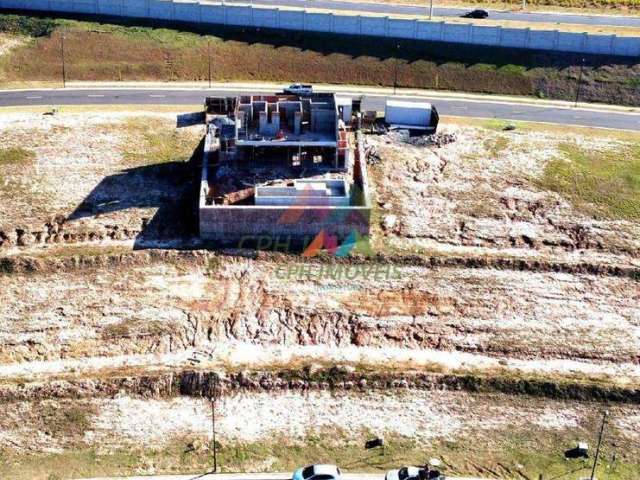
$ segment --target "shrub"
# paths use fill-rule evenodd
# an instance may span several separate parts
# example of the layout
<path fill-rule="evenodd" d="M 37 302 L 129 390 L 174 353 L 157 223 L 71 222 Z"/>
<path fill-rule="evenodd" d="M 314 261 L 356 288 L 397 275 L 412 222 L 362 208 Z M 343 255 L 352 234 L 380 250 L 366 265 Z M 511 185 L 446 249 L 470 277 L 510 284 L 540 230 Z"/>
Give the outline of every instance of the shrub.
<path fill-rule="evenodd" d="M 15 15 L 0 15 L 0 32 L 36 37 L 49 36 L 56 27 L 56 22 L 51 19 L 45 18 L 30 17 Z"/>

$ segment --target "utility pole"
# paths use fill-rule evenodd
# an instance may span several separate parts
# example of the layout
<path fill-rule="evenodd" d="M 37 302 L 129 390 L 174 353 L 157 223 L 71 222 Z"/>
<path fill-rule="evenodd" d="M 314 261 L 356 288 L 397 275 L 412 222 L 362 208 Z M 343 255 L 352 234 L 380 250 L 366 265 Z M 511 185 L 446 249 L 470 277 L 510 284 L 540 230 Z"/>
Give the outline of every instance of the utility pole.
<path fill-rule="evenodd" d="M 217 378 L 214 378 L 214 383 L 213 394 L 210 398 L 212 417 L 212 439 L 213 461 L 213 473 L 217 473 L 217 448 L 216 439 L 215 416 L 215 407 L 217 395 Z"/>
<path fill-rule="evenodd" d="M 577 108 L 578 106 L 579 98 L 581 90 L 582 78 L 586 60 L 583 58 L 581 62 L 580 70 L 577 85 L 576 92 L 575 107 Z"/>
<path fill-rule="evenodd" d="M 67 87 L 66 86 L 66 77 L 65 60 L 65 56 L 64 43 L 65 37 L 64 33 L 62 33 L 61 38 L 61 54 L 62 74 L 62 78 L 63 88 Z"/>
<path fill-rule="evenodd" d="M 207 54 L 208 60 L 208 79 L 209 89 L 211 89 L 211 62 L 210 43 L 210 39 L 208 39 L 207 42 L 207 50 L 208 56 Z"/>
<path fill-rule="evenodd" d="M 526 4 L 527 0 L 522 0 L 522 10 L 526 10 L 527 4 L 527 2 Z"/>
<path fill-rule="evenodd" d="M 603 416 L 600 430 L 598 440 L 592 471 L 590 476 L 590 480 L 594 480 L 595 470 L 596 472 L 597 463 L 599 456 L 601 444 L 602 439 L 606 420 L 608 413 L 605 409 Z"/>
<path fill-rule="evenodd" d="M 429 20 L 432 20 L 433 14 L 433 0 L 430 0 L 429 18 Z"/>
<path fill-rule="evenodd" d="M 393 92 L 395 96 L 396 94 L 396 90 L 397 88 L 398 78 L 399 58 L 400 44 L 397 44 L 396 60 L 395 64 L 394 77 L 394 90 Z"/>

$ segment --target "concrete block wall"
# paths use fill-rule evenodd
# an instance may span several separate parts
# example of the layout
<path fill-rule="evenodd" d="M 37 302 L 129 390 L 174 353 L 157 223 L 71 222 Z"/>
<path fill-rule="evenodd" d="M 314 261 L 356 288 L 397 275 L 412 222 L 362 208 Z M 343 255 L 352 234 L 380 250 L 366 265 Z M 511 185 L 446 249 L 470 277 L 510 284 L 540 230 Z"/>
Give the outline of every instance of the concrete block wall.
<path fill-rule="evenodd" d="M 302 11 L 279 10 L 279 28 L 291 30 L 305 31 L 305 18 L 309 15 Z"/>
<path fill-rule="evenodd" d="M 558 31 L 544 31 L 541 30 L 537 31 L 529 31 L 529 44 L 532 48 L 542 50 L 555 50 L 557 43 L 557 37 Z"/>
<path fill-rule="evenodd" d="M 598 36 L 586 36 L 586 51 L 589 53 L 594 53 L 598 54 L 602 53 L 606 53 L 613 50 L 613 42 L 615 36 L 611 35 L 611 36 L 600 35 Z"/>
<path fill-rule="evenodd" d="M 530 33 L 530 29 L 523 29 L 505 28 L 501 28 L 501 41 L 500 45 L 505 47 L 520 48 L 525 48 L 529 41 Z"/>
<path fill-rule="evenodd" d="M 640 50 L 638 50 L 638 42 L 636 38 L 626 37 L 615 37 L 613 44 L 613 50 L 616 55 L 629 56 L 640 56 Z"/>
<path fill-rule="evenodd" d="M 355 16 L 334 16 L 333 32 L 340 33 L 353 34 L 354 31 L 360 33 L 359 21 L 359 17 Z"/>
<path fill-rule="evenodd" d="M 587 34 L 583 34 L 577 35 L 573 33 L 559 32 L 558 37 L 558 49 L 562 51 L 570 51 L 581 52 L 583 48 Z"/>
<path fill-rule="evenodd" d="M 173 20 L 173 8 L 171 0 L 154 0 L 153 2 L 149 2 L 149 16 L 146 18 L 150 18 L 164 20 Z M 126 6 L 124 7 L 128 9 L 133 7 Z"/>
<path fill-rule="evenodd" d="M 205 24 L 225 24 L 225 14 L 226 8 L 221 5 L 217 4 L 201 4 L 200 9 L 200 14 L 201 22 Z"/>
<path fill-rule="evenodd" d="M 308 31 L 327 32 L 333 32 L 333 14 L 317 13 L 305 13 L 304 30 Z"/>
<path fill-rule="evenodd" d="M 389 18 L 387 22 L 387 37 L 414 39 L 416 38 L 417 25 L 418 21 L 416 20 L 399 19 Z"/>
<path fill-rule="evenodd" d="M 209 167 L 212 152 L 219 148 L 219 140 L 210 131 L 205 137 L 204 150 L 199 199 L 199 232 L 201 238 L 235 246 L 244 241 L 250 246 L 252 242 L 260 241 L 260 237 L 268 237 L 275 243 L 307 243 L 322 231 L 337 237 L 342 243 L 354 230 L 363 236 L 369 235 L 370 228 L 371 208 L 362 140 L 358 139 L 359 152 L 354 167 L 355 181 L 363 193 L 363 204 L 359 206 L 338 207 L 322 206 L 308 208 L 287 206 L 242 206 L 206 205 L 206 199 L 209 189 Z M 299 211 L 300 215 L 293 215 L 294 211 Z"/>
<path fill-rule="evenodd" d="M 383 17 L 284 10 L 272 8 L 201 3 L 197 0 L 0 0 L 0 9 L 50 11 L 79 14 L 95 14 L 186 22 L 196 24 L 214 24 L 285 29 L 303 31 L 326 32 L 341 34 L 437 41 L 465 44 L 491 45 L 514 48 L 572 52 L 590 54 L 605 54 L 640 57 L 640 37 L 619 37 L 615 35 L 601 35 L 581 33 L 495 27 L 466 24 L 455 24 Z"/>
<path fill-rule="evenodd" d="M 248 6 L 225 6 L 224 10 L 225 12 L 225 24 L 233 26 L 253 26 L 253 14 L 252 12 L 254 9 Z"/>
<path fill-rule="evenodd" d="M 416 34 L 416 39 L 434 41 L 441 41 L 443 37 L 444 33 L 445 26 L 445 22 L 418 22 Z"/>
<path fill-rule="evenodd" d="M 177 1 L 173 2 L 173 20 L 178 21 L 193 23 L 198 23 L 201 21 L 200 16 L 200 6 L 198 2 L 194 1 L 186 1 Z"/>
<path fill-rule="evenodd" d="M 48 6 L 49 0 L 32 0 L 34 7 L 35 10 L 47 10 Z"/>
<path fill-rule="evenodd" d="M 155 15 L 152 9 L 155 4 L 160 2 L 154 2 L 154 5 L 144 0 L 134 0 L 130 2 L 125 0 L 111 2 L 117 4 L 118 4 L 122 16 L 136 18 L 154 18 Z M 98 2 L 98 11 L 101 11 L 101 5 L 105 2 Z M 168 2 L 161 2 L 166 3 Z"/>
<path fill-rule="evenodd" d="M 471 24 L 454 24 L 452 25 L 446 24 L 443 32 L 442 41 L 456 43 L 471 43 L 472 37 L 472 28 L 473 28 Z"/>
<path fill-rule="evenodd" d="M 257 27 L 272 28 L 279 28 L 279 11 L 276 9 L 254 9 L 253 15 L 254 15 L 253 21 L 254 19 L 253 25 Z"/>
<path fill-rule="evenodd" d="M 387 17 L 374 17 L 360 16 L 360 30 L 363 34 L 381 37 L 385 37 L 388 36 L 387 31 Z"/>
<path fill-rule="evenodd" d="M 244 239 L 248 241 L 257 240 L 261 237 L 268 237 L 279 243 L 289 241 L 308 242 L 322 231 L 335 236 L 343 242 L 354 230 L 363 236 L 369 234 L 370 209 L 361 207 L 314 207 L 301 209 L 293 207 L 237 206 L 200 207 L 199 216 L 200 238 L 227 244 L 236 244 Z M 302 210 L 294 223 L 285 223 L 281 221 L 284 215 L 292 215 L 294 210 Z M 352 214 L 334 216 L 334 212 L 343 210 Z"/>
<path fill-rule="evenodd" d="M 474 42 L 479 44 L 486 45 L 499 45 L 501 38 L 501 27 L 476 27 L 474 26 L 472 30 L 472 38 Z"/>

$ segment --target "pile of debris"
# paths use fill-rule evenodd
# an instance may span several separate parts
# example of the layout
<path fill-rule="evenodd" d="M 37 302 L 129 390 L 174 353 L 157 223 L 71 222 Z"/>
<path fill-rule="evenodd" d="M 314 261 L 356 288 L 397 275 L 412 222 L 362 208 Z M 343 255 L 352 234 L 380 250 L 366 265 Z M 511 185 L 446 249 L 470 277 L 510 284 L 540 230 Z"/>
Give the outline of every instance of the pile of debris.
<path fill-rule="evenodd" d="M 439 148 L 457 141 L 457 135 L 454 133 L 436 133 L 431 135 L 415 136 L 416 137 L 409 136 L 405 142 L 415 146 L 423 146 Z"/>
<path fill-rule="evenodd" d="M 412 135 L 410 131 L 406 130 L 396 130 L 388 134 L 392 140 L 417 146 L 440 148 L 446 145 L 457 141 L 457 135 L 454 133 L 437 133 L 426 135 Z"/>
<path fill-rule="evenodd" d="M 367 165 L 375 165 L 379 164 L 382 160 L 378 152 L 376 147 L 373 145 L 367 145 L 365 142 L 364 149 L 365 157 Z"/>
<path fill-rule="evenodd" d="M 409 130 L 396 130 L 388 133 L 389 140 L 393 142 L 398 142 L 410 144 L 414 146 L 440 148 L 457 141 L 457 137 L 456 133 L 438 133 L 427 135 L 419 135 L 415 136 L 410 134 Z M 382 160 L 375 145 L 368 145 L 365 140 L 364 151 L 367 165 L 378 165 Z"/>

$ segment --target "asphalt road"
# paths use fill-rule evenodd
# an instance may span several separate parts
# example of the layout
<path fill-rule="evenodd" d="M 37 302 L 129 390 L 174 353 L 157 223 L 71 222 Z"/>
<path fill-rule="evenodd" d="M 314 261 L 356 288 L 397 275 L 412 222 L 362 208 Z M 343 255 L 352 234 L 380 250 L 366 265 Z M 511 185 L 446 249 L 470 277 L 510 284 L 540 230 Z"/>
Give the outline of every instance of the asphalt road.
<path fill-rule="evenodd" d="M 387 14 L 416 15 L 429 17 L 429 1 L 425 0 L 423 6 L 382 3 L 348 1 L 338 0 L 225 0 L 225 3 L 241 3 L 245 4 L 252 1 L 255 5 L 284 6 L 303 8 L 317 8 L 333 10 L 345 10 Z M 490 20 L 506 20 L 530 22 L 576 24 L 610 26 L 640 27 L 640 16 L 584 15 L 580 14 L 547 12 L 529 12 L 502 10 L 494 10 L 488 9 Z M 433 15 L 439 17 L 458 17 L 475 8 L 437 7 L 437 0 L 434 0 L 434 8 Z M 476 21 L 482 23 L 481 19 Z"/>
<path fill-rule="evenodd" d="M 192 475 L 169 475 L 147 476 L 123 477 L 103 477 L 84 480 L 287 480 L 291 479 L 291 473 L 237 473 L 233 474 L 225 473 L 219 473 L 215 474 L 211 473 L 210 474 Z M 383 480 L 385 472 L 377 473 L 343 473 L 342 480 Z M 484 480 L 476 477 L 446 477 L 455 480 Z"/>
<path fill-rule="evenodd" d="M 441 115 L 445 115 L 556 123 L 560 124 L 599 127 L 640 131 L 640 114 L 625 113 L 621 111 L 593 110 L 586 108 L 571 108 L 567 107 L 517 103 L 509 103 L 505 101 L 434 97 L 424 96 L 403 96 L 402 99 L 431 102 L 436 105 Z M 210 95 L 233 96 L 247 91 L 227 89 L 186 89 L 182 90 L 154 89 L 58 89 L 56 90 L 20 90 L 0 92 L 0 106 L 23 106 L 44 105 L 48 106 L 106 104 L 202 104 L 205 96 Z M 362 109 L 383 111 L 386 95 L 365 95 Z M 273 93 L 266 90 L 261 92 L 253 91 L 251 93 Z"/>

